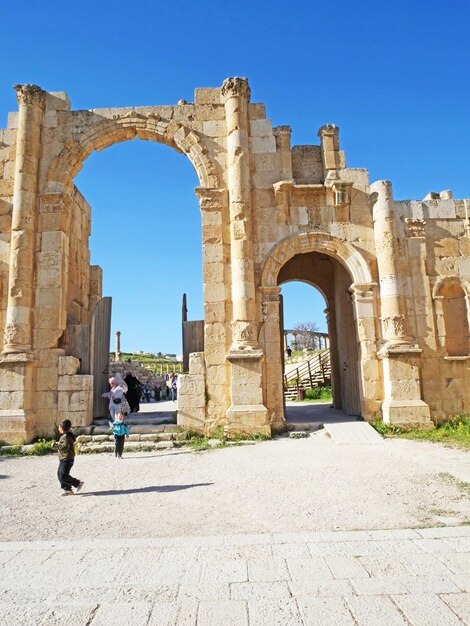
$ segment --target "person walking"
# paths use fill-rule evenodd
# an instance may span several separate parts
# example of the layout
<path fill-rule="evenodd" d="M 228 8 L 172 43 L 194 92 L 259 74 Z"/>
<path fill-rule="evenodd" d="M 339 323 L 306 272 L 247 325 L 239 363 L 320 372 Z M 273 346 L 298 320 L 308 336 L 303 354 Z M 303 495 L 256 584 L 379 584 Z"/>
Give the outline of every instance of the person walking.
<path fill-rule="evenodd" d="M 75 454 L 75 444 L 76 436 L 71 430 L 71 423 L 69 419 L 64 419 L 58 424 L 58 429 L 61 436 L 58 442 L 54 442 L 52 449 L 58 452 L 59 460 L 59 465 L 57 474 L 62 490 L 62 496 L 68 496 L 74 494 L 72 487 L 75 487 L 75 493 L 79 492 L 83 486 L 84 482 L 70 475 L 70 471 L 74 464 Z"/>
<path fill-rule="evenodd" d="M 171 381 L 171 398 L 173 402 L 177 399 L 177 387 L 178 385 L 177 380 L 177 376 L 178 375 L 174 374 Z"/>
<path fill-rule="evenodd" d="M 131 372 L 127 372 L 126 376 L 124 380 L 127 385 L 128 389 L 126 394 L 130 407 L 130 412 L 135 413 L 139 412 L 140 408 L 141 383 L 139 379 L 132 374 Z"/>

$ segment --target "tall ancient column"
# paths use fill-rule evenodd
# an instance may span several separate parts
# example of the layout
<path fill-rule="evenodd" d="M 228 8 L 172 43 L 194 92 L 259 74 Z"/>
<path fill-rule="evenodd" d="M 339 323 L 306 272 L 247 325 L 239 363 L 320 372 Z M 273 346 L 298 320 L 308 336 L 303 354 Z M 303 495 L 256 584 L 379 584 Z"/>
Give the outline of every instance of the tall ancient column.
<path fill-rule="evenodd" d="M 248 112 L 250 91 L 247 79 L 237 77 L 225 79 L 221 91 L 224 100 L 227 132 L 227 174 L 229 198 L 230 226 L 231 293 L 232 301 L 232 336 L 231 347 L 227 358 L 231 365 L 230 371 L 231 381 L 231 404 L 227 412 L 227 423 L 226 428 L 227 432 L 269 433 L 268 412 L 263 402 L 263 365 L 264 355 L 258 344 L 258 328 L 256 312 L 252 226 L 249 126 Z"/>
<path fill-rule="evenodd" d="M 379 277 L 381 309 L 381 316 L 383 337 L 388 345 L 409 344 L 410 338 L 407 329 L 404 295 L 400 293 L 399 271 L 397 266 L 399 257 L 394 221 L 395 217 L 393 206 L 392 186 L 390 182 L 381 180 L 371 184 L 371 192 L 378 194 L 373 210 L 374 231 Z"/>
<path fill-rule="evenodd" d="M 407 424 L 411 427 L 432 427 L 429 406 L 421 399 L 422 387 L 420 364 L 420 355 L 422 351 L 418 345 L 412 345 L 407 318 L 406 301 L 406 291 L 409 275 L 404 275 L 404 268 L 400 266 L 400 251 L 396 231 L 396 218 L 393 203 L 392 187 L 390 181 L 377 181 L 370 186 L 371 192 L 377 194 L 373 211 L 374 231 L 379 277 L 382 332 L 384 344 L 377 354 L 382 361 L 384 400 L 382 404 L 382 413 L 384 422 L 394 424 Z"/>
<path fill-rule="evenodd" d="M 253 257 L 250 172 L 248 107 L 250 96 L 250 90 L 247 79 L 235 77 L 226 79 L 222 86 L 221 92 L 224 99 L 227 130 L 227 154 L 231 239 L 231 267 L 233 315 L 233 328 L 232 347 L 236 350 L 256 347 L 257 343 L 255 318 L 255 295 Z"/>
<path fill-rule="evenodd" d="M 19 118 L 17 136 L 12 221 L 7 312 L 6 319 L 4 353 L 30 352 L 32 346 L 32 340 L 33 268 L 35 216 L 36 210 L 38 179 L 38 169 L 41 146 L 41 131 L 47 93 L 35 85 L 15 85 L 19 107 Z"/>
<path fill-rule="evenodd" d="M 116 362 L 121 362 L 121 354 L 120 341 L 121 333 L 120 331 L 116 331 L 115 336 L 116 334 L 116 353 L 115 358 Z"/>

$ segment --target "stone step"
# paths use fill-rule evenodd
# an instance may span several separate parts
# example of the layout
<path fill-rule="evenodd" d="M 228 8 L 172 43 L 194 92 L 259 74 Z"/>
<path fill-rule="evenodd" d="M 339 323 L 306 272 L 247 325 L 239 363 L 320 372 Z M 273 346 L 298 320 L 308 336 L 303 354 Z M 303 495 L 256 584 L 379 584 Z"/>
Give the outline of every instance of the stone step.
<path fill-rule="evenodd" d="M 159 417 L 127 417 L 125 421 L 127 425 L 150 425 L 167 424 L 176 423 L 176 412 L 169 413 L 163 414 Z M 95 419 L 92 424 L 96 426 L 107 426 L 111 418 L 104 418 L 102 419 Z"/>
<path fill-rule="evenodd" d="M 132 441 L 126 440 L 124 448 L 124 453 L 132 451 L 153 451 L 173 449 L 175 446 L 173 441 L 154 441 L 150 440 L 140 441 Z M 114 441 L 95 442 L 97 441 L 82 444 L 78 444 L 77 449 L 80 454 L 86 454 L 114 452 Z"/>

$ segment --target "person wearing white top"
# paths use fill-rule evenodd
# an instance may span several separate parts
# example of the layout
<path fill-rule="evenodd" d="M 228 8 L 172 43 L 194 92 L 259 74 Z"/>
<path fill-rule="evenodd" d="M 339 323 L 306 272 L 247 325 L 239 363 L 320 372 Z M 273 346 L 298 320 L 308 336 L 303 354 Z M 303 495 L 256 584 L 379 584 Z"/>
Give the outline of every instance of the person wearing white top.
<path fill-rule="evenodd" d="M 109 378 L 109 383 L 111 388 L 109 392 L 103 393 L 102 396 L 109 398 L 109 411 L 113 422 L 117 414 L 120 410 L 123 399 L 125 393 L 128 389 L 127 385 L 120 375 L 117 374 Z"/>

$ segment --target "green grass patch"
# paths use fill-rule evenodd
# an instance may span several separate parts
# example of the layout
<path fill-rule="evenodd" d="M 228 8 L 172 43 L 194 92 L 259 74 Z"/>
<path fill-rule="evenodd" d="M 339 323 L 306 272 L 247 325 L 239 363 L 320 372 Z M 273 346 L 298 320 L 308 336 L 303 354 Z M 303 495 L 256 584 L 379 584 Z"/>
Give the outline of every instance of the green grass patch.
<path fill-rule="evenodd" d="M 22 454 L 21 450 L 22 446 L 9 446 L 6 448 L 4 447 L 0 448 L 0 456 L 15 457 L 22 456 Z"/>
<path fill-rule="evenodd" d="M 204 435 L 191 430 L 186 430 L 186 438 L 177 443 L 178 447 L 183 446 L 188 446 L 197 451 L 205 451 L 211 449 L 224 448 L 245 441 L 264 441 L 272 439 L 271 435 L 260 433 L 249 434 L 243 433 L 229 436 L 225 434 L 223 425 L 219 425 L 212 429 L 208 435 Z M 209 440 L 217 440 L 220 442 L 216 445 L 210 445 Z"/>
<path fill-rule="evenodd" d="M 443 443 L 447 445 L 470 449 L 470 416 L 464 415 L 462 416 L 453 416 L 446 422 L 441 424 L 437 424 L 435 428 L 431 430 L 407 429 L 386 424 L 380 419 L 375 420 L 372 425 L 382 436 L 390 438 L 402 438 L 416 440 L 420 440 Z"/>
<path fill-rule="evenodd" d="M 332 401 L 332 390 L 330 386 L 324 387 L 318 387 L 310 389 L 306 389 L 305 396 L 305 400 L 313 400 L 325 402 Z"/>
<path fill-rule="evenodd" d="M 42 438 L 33 444 L 33 447 L 26 451 L 26 455 L 33 456 L 37 456 L 49 454 L 54 453 L 52 447 L 55 440 L 53 439 L 47 440 Z"/>

